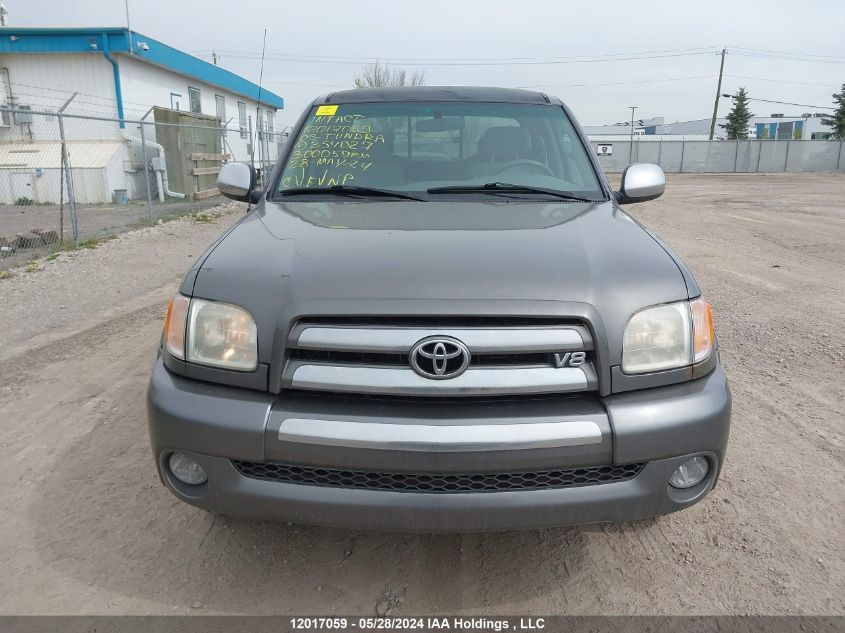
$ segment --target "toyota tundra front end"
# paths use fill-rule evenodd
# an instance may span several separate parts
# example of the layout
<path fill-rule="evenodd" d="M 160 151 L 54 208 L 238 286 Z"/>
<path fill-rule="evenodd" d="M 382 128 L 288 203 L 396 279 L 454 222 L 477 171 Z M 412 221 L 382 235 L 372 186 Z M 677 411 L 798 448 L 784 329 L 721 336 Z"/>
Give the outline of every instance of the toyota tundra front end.
<path fill-rule="evenodd" d="M 164 485 L 185 502 L 222 514 L 359 528 L 428 531 L 481 531 L 638 519 L 677 511 L 700 501 L 715 485 L 724 460 L 730 426 L 730 392 L 720 363 L 711 307 L 680 259 L 618 206 L 659 197 L 666 181 L 655 165 L 630 165 L 617 192 L 612 190 L 572 115 L 560 101 L 540 93 L 506 89 L 417 87 L 347 91 L 319 98 L 305 111 L 261 192 L 250 166 L 233 162 L 220 173 L 219 188 L 226 196 L 258 204 L 199 258 L 171 302 L 148 394 L 150 436 L 156 464 Z"/>

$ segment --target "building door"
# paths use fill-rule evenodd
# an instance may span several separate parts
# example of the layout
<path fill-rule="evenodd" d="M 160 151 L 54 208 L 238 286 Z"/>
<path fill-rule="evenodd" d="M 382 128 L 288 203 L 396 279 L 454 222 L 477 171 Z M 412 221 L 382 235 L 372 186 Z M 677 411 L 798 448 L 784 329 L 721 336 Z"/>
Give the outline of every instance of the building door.
<path fill-rule="evenodd" d="M 31 174 L 27 172 L 12 172 L 10 175 L 11 181 L 12 201 L 15 203 L 26 200 L 33 201 L 32 182 Z"/>

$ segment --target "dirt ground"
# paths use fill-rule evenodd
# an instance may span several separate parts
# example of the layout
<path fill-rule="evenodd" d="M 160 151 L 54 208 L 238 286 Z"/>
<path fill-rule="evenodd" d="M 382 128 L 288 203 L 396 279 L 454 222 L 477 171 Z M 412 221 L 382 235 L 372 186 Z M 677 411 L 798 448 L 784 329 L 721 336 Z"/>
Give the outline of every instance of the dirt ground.
<path fill-rule="evenodd" d="M 178 502 L 158 481 L 147 442 L 144 393 L 163 319 L 163 303 L 203 246 L 238 216 L 234 206 L 216 225 L 179 221 L 127 234 L 95 250 L 63 255 L 36 273 L 19 272 L 0 286 L 0 614 L 345 613 L 532 614 L 845 614 L 845 498 L 843 436 L 845 383 L 845 174 L 671 177 L 664 198 L 630 210 L 682 255 L 714 305 L 724 362 L 734 394 L 734 422 L 727 460 L 719 486 L 705 501 L 682 513 L 636 523 L 483 535 L 414 535 L 367 533 L 230 519 L 210 515 Z"/>

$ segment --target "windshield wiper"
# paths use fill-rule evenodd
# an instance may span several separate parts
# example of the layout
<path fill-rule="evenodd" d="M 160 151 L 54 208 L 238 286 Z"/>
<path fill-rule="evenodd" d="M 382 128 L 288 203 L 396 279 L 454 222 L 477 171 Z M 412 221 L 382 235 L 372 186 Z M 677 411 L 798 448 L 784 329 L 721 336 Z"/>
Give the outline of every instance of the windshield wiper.
<path fill-rule="evenodd" d="M 445 186 L 431 188 L 427 189 L 427 193 L 432 194 L 446 193 L 511 192 L 520 192 L 545 194 L 559 198 L 575 201 L 592 202 L 596 201 L 570 192 L 547 188 L 500 182 L 491 182 L 481 185 L 467 185 Z"/>
<path fill-rule="evenodd" d="M 320 188 L 295 188 L 283 189 L 279 193 L 283 195 L 323 195 L 328 194 L 358 196 L 370 196 L 391 197 L 410 200 L 421 201 L 427 201 L 426 199 L 412 194 L 391 190 L 363 186 L 349 185 L 335 185 L 330 187 Z"/>

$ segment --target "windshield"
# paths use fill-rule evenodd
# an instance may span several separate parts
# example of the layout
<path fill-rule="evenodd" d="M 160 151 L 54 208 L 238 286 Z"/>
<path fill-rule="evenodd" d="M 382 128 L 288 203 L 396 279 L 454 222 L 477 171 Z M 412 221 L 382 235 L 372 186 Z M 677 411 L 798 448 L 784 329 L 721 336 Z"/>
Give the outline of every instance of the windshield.
<path fill-rule="evenodd" d="M 510 197 L 543 197 L 543 191 L 517 190 L 522 187 L 562 191 L 585 198 L 600 199 L 604 197 L 586 152 L 564 110 L 560 106 L 527 104 L 402 102 L 326 105 L 314 107 L 296 139 L 277 184 L 278 193 L 300 194 L 305 190 L 341 189 L 354 187 L 435 194 L 506 195 Z M 506 183 L 514 186 L 504 194 L 503 188 L 473 189 L 490 183 Z M 449 191 L 454 186 L 464 191 Z"/>

